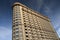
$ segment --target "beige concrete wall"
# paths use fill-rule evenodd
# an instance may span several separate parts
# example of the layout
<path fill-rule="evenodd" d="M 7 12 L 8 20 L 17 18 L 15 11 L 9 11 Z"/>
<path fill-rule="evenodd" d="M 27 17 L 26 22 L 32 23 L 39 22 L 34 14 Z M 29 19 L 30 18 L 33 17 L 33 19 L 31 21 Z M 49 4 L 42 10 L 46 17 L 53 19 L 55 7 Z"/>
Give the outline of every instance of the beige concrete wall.
<path fill-rule="evenodd" d="M 18 32 L 19 31 L 18 35 L 19 35 L 19 37 L 18 37 L 19 40 L 58 40 L 58 37 L 56 36 L 57 34 L 56 33 L 52 26 L 51 26 L 49 18 L 46 17 L 40 14 L 38 14 L 38 12 L 36 12 L 27 7 L 25 5 L 19 3 L 15 3 L 13 7 L 13 31 L 12 32 L 15 37 L 12 37 L 13 38 L 13 40 L 18 40 L 16 39 L 16 34 L 13 33 L 16 32 L 14 29 L 19 28 Z M 17 25 L 15 23 L 18 22 L 18 26 L 16 26 L 14 27 L 14 25 Z M 19 21 L 15 21 L 15 19 L 19 19 Z M 22 36 L 20 36 L 20 33 L 23 33 L 21 34 Z M 20 29 L 22 32 L 20 32 Z M 16 8 L 17 5 L 18 7 Z M 18 17 L 16 18 L 16 16 Z M 20 22 L 21 24 L 19 24 Z M 20 37 L 22 37 L 22 39 Z M 15 14 L 18 13 L 18 14 Z M 20 19 L 19 18 L 20 17 Z M 18 16 L 17 15 L 18 15 Z"/>

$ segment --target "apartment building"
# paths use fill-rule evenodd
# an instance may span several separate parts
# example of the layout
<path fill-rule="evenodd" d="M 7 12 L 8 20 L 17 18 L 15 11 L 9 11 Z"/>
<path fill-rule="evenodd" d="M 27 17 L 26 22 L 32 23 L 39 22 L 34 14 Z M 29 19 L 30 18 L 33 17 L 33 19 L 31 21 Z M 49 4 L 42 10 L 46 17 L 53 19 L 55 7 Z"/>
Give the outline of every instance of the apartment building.
<path fill-rule="evenodd" d="M 52 26 L 49 18 L 45 16 L 44 16 L 40 13 L 33 10 L 22 4 L 18 2 L 15 2 L 12 7 L 13 9 L 13 17 L 12 21 L 13 19 L 12 23 L 13 21 L 12 26 L 12 40 L 58 40 L 58 36 L 57 36 L 56 32 Z"/>

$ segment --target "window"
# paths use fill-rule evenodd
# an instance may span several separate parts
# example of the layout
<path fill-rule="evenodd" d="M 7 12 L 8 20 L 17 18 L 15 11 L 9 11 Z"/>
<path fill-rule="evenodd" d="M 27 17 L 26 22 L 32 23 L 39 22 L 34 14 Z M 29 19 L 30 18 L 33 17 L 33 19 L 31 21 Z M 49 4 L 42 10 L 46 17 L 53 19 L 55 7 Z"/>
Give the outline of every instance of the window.
<path fill-rule="evenodd" d="M 25 30 L 27 30 L 26 28 Z"/>
<path fill-rule="evenodd" d="M 16 28 L 17 31 L 19 28 Z"/>
<path fill-rule="evenodd" d="M 25 27 L 27 27 L 26 25 Z"/>
<path fill-rule="evenodd" d="M 26 34 L 28 33 L 26 32 L 25 32 Z"/>
<path fill-rule="evenodd" d="M 16 21 L 18 20 L 17 18 Z"/>
<path fill-rule="evenodd" d="M 16 28 L 16 31 L 20 30 L 18 29 L 20 28 Z"/>
<path fill-rule="evenodd" d="M 14 20 L 13 20 L 14 22 L 16 21 Z"/>
<path fill-rule="evenodd" d="M 20 39 L 18 38 L 17 36 L 16 40 Z"/>
<path fill-rule="evenodd" d="M 20 35 L 16 35 L 16 38 L 20 37 L 18 36 Z"/>
<path fill-rule="evenodd" d="M 15 38 L 15 36 L 12 37 Z"/>
<path fill-rule="evenodd" d="M 18 35 L 18 33 L 15 34 Z"/>
<path fill-rule="evenodd" d="M 34 36 L 31 37 L 34 38 Z"/>
<path fill-rule="evenodd" d="M 14 29 L 13 29 L 14 31 L 16 30 Z"/>
<path fill-rule="evenodd" d="M 16 22 L 17 24 L 19 23 L 17 22 Z"/>
<path fill-rule="evenodd" d="M 15 34 L 15 32 L 12 33 Z"/>
<path fill-rule="evenodd" d="M 26 23 L 23 24 L 26 25 Z"/>
<path fill-rule="evenodd" d="M 28 35 L 25 36 L 28 37 Z"/>
<path fill-rule="evenodd" d="M 16 31 L 16 33 L 19 33 L 19 31 Z"/>
<path fill-rule="evenodd" d="M 15 25 L 12 26 L 15 27 Z"/>
<path fill-rule="evenodd" d="M 18 31 L 14 34 L 18 35 L 19 34 Z"/>
<path fill-rule="evenodd" d="M 28 40 L 30 39 L 25 39 Z"/>
<path fill-rule="evenodd" d="M 44 40 L 44 37 L 40 37 L 43 38 Z"/>
<path fill-rule="evenodd" d="M 32 28 L 31 26 L 30 28 Z"/>
<path fill-rule="evenodd" d="M 18 26 L 18 24 L 15 25 Z"/>
<path fill-rule="evenodd" d="M 18 40 L 20 39 L 15 39 Z"/>

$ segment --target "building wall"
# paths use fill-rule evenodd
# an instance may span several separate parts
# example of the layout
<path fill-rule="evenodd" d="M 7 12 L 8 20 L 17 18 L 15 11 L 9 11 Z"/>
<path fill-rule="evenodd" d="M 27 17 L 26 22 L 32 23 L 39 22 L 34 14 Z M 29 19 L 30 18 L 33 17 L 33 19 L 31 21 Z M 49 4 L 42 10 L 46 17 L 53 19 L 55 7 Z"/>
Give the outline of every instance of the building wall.
<path fill-rule="evenodd" d="M 13 30 L 12 34 L 13 32 L 12 39 L 15 40 L 58 40 L 57 34 L 56 33 L 52 26 L 51 27 L 50 20 L 48 18 L 30 9 L 26 7 L 26 6 L 19 3 L 15 3 L 13 7 Z"/>

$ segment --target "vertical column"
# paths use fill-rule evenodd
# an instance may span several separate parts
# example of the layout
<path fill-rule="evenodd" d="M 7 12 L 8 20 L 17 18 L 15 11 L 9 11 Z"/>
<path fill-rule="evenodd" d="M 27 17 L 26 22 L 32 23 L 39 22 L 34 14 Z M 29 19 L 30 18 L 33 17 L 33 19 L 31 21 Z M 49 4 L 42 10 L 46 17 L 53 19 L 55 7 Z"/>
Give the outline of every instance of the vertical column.
<path fill-rule="evenodd" d="M 20 5 L 20 11 L 21 15 L 22 25 L 23 36 L 23 40 L 25 40 L 25 32 L 24 28 L 25 30 L 24 25 L 23 16 L 22 7 Z"/>

